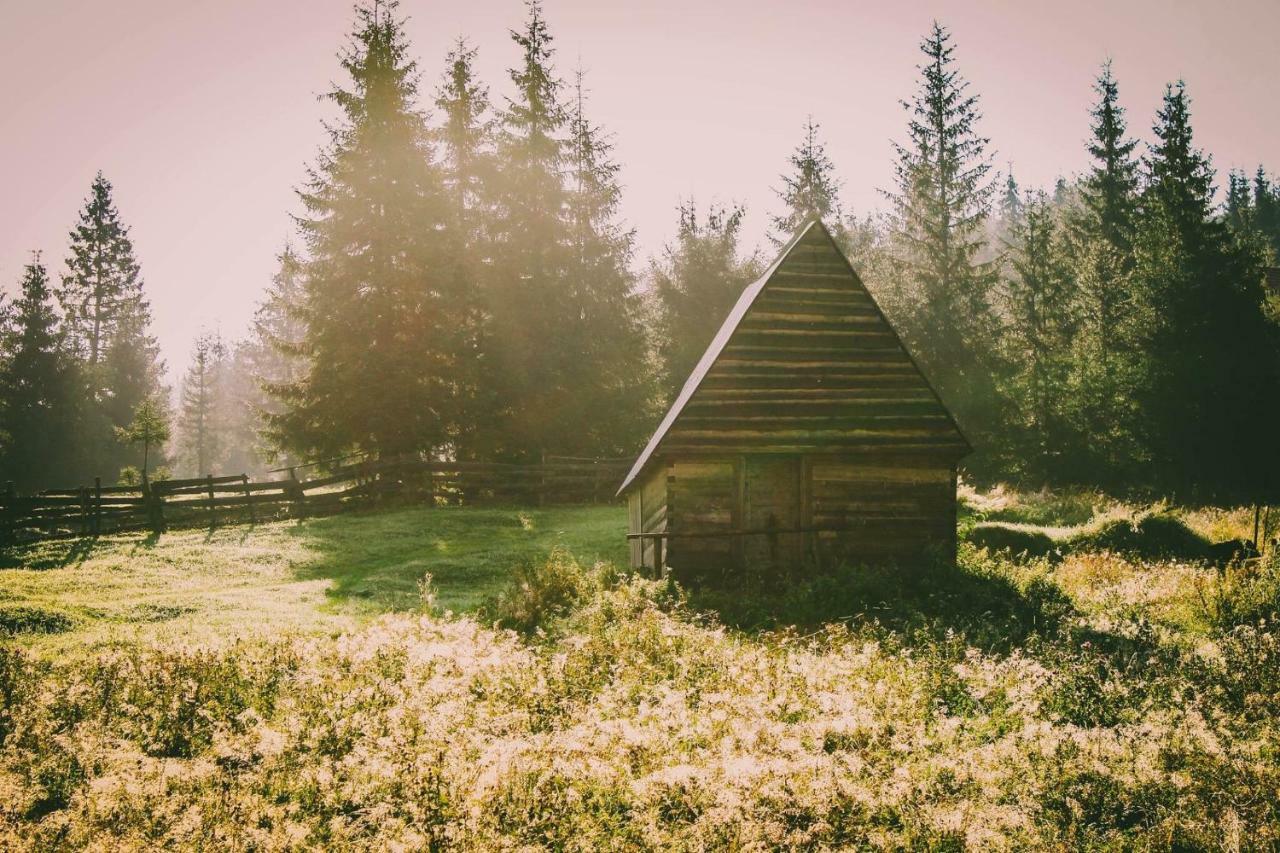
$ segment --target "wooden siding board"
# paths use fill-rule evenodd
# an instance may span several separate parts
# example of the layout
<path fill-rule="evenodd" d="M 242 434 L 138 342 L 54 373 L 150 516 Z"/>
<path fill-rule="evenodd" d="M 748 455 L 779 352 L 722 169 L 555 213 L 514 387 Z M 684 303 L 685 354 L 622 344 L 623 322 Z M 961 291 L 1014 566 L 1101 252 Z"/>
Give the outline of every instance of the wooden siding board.
<path fill-rule="evenodd" d="M 708 447 L 718 442 L 728 451 L 783 452 L 789 446 L 801 452 L 850 448 L 863 442 L 868 448 L 911 439 L 959 457 L 970 448 L 892 327 L 820 222 L 814 221 L 796 234 L 761 278 L 746 288 L 623 484 L 624 490 L 646 466 L 661 446 L 664 452 Z M 816 422 L 794 420 L 802 415 L 778 411 L 780 430 L 762 430 L 752 421 L 725 421 L 718 430 L 688 429 L 706 424 L 692 407 L 703 392 L 771 392 L 760 397 L 773 403 L 795 398 L 794 391 L 811 390 L 820 396 L 842 388 L 852 392 L 895 391 L 914 398 L 916 405 L 882 413 L 887 420 L 876 427 L 858 418 L 836 422 L 838 429 L 789 430 L 798 423 L 819 426 Z M 787 392 L 794 396 L 774 397 L 772 392 Z"/>

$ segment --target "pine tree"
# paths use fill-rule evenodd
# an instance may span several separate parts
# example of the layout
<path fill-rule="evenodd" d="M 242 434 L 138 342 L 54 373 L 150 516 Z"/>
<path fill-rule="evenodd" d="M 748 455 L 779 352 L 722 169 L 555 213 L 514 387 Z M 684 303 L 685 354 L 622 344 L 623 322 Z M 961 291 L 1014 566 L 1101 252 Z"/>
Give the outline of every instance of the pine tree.
<path fill-rule="evenodd" d="M 494 126 L 487 88 L 475 78 L 474 64 L 478 52 L 460 39 L 447 58 L 447 68 L 435 102 L 443 121 L 436 133 L 442 151 L 442 170 L 456 243 L 458 304 L 456 309 L 457 367 L 454 376 L 456 400 L 453 436 L 453 454 L 463 459 L 490 456 L 495 442 L 497 368 L 483 296 L 483 277 L 491 261 L 493 201 L 496 164 L 494 158 Z"/>
<path fill-rule="evenodd" d="M 112 187 L 100 171 L 92 182 L 90 193 L 76 227 L 72 230 L 70 255 L 66 261 L 68 272 L 64 277 L 59 295 L 65 315 L 69 344 L 90 367 L 95 367 L 103 360 L 112 340 L 117 336 L 120 318 L 136 310 L 143 301 L 140 268 L 134 256 L 132 242 L 112 199 Z"/>
<path fill-rule="evenodd" d="M 786 208 L 782 214 L 771 217 L 773 232 L 770 236 L 775 246 L 783 246 L 803 224 L 816 217 L 825 223 L 839 242 L 843 242 L 843 213 L 839 196 L 840 186 L 835 174 L 834 166 L 818 136 L 819 125 L 810 116 L 806 121 L 803 140 L 788 159 L 792 172 L 779 176 L 783 183 L 782 189 L 774 192 Z"/>
<path fill-rule="evenodd" d="M 287 244 L 277 258 L 279 265 L 264 298 L 256 310 L 248 339 L 236 348 L 236 373 L 239 378 L 234 382 L 236 417 L 241 424 L 236 445 L 251 448 L 245 457 L 285 462 L 301 461 L 273 439 L 268 425 L 272 417 L 279 417 L 287 410 L 281 400 L 307 376 L 306 343 L 307 336 L 305 262 L 291 246 Z"/>
<path fill-rule="evenodd" d="M 1091 168 L 1078 184 L 1079 204 L 1067 209 L 1067 251 L 1076 285 L 1075 302 L 1079 323 L 1072 347 L 1074 393 L 1067 399 L 1077 435 L 1085 439 L 1078 444 L 1072 468 L 1086 481 L 1118 486 L 1133 480 L 1146 456 L 1144 432 L 1136 400 L 1144 379 L 1144 349 L 1139 336 L 1147 326 L 1146 303 L 1135 294 L 1133 244 L 1138 200 L 1139 166 L 1134 154 L 1137 143 L 1128 137 L 1123 108 L 1118 104 L 1118 85 L 1107 62 L 1093 86 L 1098 98 L 1092 112 Z"/>
<path fill-rule="evenodd" d="M 1138 142 L 1128 138 L 1123 106 L 1118 104 L 1118 84 L 1107 61 L 1095 83 L 1095 90 L 1099 99 L 1091 113 L 1093 120 L 1092 131 L 1093 139 L 1088 148 L 1094 162 L 1092 169 L 1082 182 L 1081 195 L 1085 206 L 1091 215 L 1087 225 L 1092 235 L 1103 240 L 1124 258 L 1131 254 L 1139 181 L 1139 164 L 1134 154 Z"/>
<path fill-rule="evenodd" d="M 680 206 L 676 239 L 664 248 L 662 258 L 651 264 L 652 287 L 657 300 L 658 350 L 662 386 L 668 399 L 676 395 L 743 290 L 759 273 L 759 263 L 754 255 L 744 259 L 741 254 L 741 230 L 745 209 L 740 206 L 725 208 L 713 205 L 700 217 L 695 201 L 690 201 Z"/>
<path fill-rule="evenodd" d="M 1163 487 L 1194 498 L 1241 500 L 1271 497 L 1278 480 L 1272 427 L 1280 413 L 1280 379 L 1277 375 L 1277 329 L 1262 315 L 1261 258 L 1246 245 L 1233 239 L 1222 221 L 1213 215 L 1213 171 L 1209 159 L 1194 146 L 1189 103 L 1182 82 L 1168 87 L 1154 128 L 1156 139 L 1146 163 L 1148 185 L 1142 197 L 1137 238 L 1136 270 L 1152 321 L 1146 346 L 1150 361 L 1143 412 L 1152 432 L 1151 447 Z"/>
<path fill-rule="evenodd" d="M 487 207 L 494 173 L 493 150 L 493 129 L 488 89 L 476 79 L 474 65 L 478 51 L 460 38 L 447 57 L 447 69 L 435 102 L 444 121 L 436 134 L 441 144 L 444 180 L 453 208 L 453 214 L 469 246 L 477 246 L 486 234 Z"/>
<path fill-rule="evenodd" d="M 162 394 L 163 367 L 156 340 L 150 333 L 151 316 L 128 228 L 124 226 L 112 197 L 112 185 L 98 172 L 76 227 L 71 231 L 67 270 L 58 294 L 64 313 L 69 347 L 83 363 L 97 409 L 97 416 L 86 422 L 96 434 L 87 439 L 94 449 L 94 467 L 108 470 L 136 461 L 136 454 L 112 441 L 111 430 L 128 424 L 141 400 Z"/>
<path fill-rule="evenodd" d="M 1021 191 L 1013 173 L 1012 163 L 1010 164 L 1009 172 L 1006 178 L 1004 191 L 1001 197 L 999 212 L 1000 230 L 1002 234 L 1012 235 L 1015 230 L 1021 227 L 1025 208 L 1025 204 Z"/>
<path fill-rule="evenodd" d="M 430 451 L 449 442 L 454 392 L 457 267 L 440 174 L 432 165 L 428 127 L 416 106 L 417 78 L 395 2 L 358 6 L 352 43 L 340 58 L 350 82 L 327 96 L 342 110 L 343 121 L 329 128 L 330 140 L 301 195 L 307 213 L 300 223 L 307 245 L 305 316 L 308 330 L 301 349 L 307 368 L 306 377 L 281 390 L 285 411 L 271 418 L 273 439 L 301 455 L 328 457 L 354 448 L 380 454 Z"/>
<path fill-rule="evenodd" d="M 210 473 L 222 463 L 223 443 L 221 418 L 227 407 L 222 384 L 223 363 L 227 352 L 219 334 L 201 334 L 194 343 L 191 362 L 182 384 L 178 417 L 178 460 L 185 472 L 194 476 L 202 476 Z"/>
<path fill-rule="evenodd" d="M 159 450 L 171 437 L 167 407 L 156 398 L 148 398 L 140 403 L 128 425 L 116 429 L 117 440 L 127 445 L 141 447 L 141 466 L 140 481 L 144 483 L 149 481 L 152 448 Z M 127 470 L 137 475 L 137 470 L 131 467 Z M 130 481 L 130 477 L 122 476 L 121 480 Z"/>
<path fill-rule="evenodd" d="M 1040 191 L 1019 204 L 1019 214 L 1012 219 L 1009 245 L 1012 274 L 1008 283 L 1008 328 L 1009 362 L 1017 367 L 1012 387 L 1021 414 L 1018 437 L 1027 439 L 1019 454 L 1021 471 L 1045 484 L 1065 474 L 1063 453 L 1067 430 L 1061 407 L 1068 392 L 1069 348 L 1073 333 L 1070 277 L 1060 245 L 1059 228 L 1049 196 Z"/>
<path fill-rule="evenodd" d="M 618 209 L 621 198 L 620 167 L 612 158 L 612 138 L 589 120 L 585 110 L 584 75 L 580 69 L 576 74 L 575 98 L 569 116 L 570 146 L 569 180 L 566 207 L 569 223 L 568 287 L 571 304 L 577 307 L 576 346 L 580 354 L 572 384 L 579 390 L 573 402 L 578 411 L 566 413 L 579 425 L 579 453 L 613 456 L 634 452 L 645 438 L 647 406 L 652 399 L 652 377 L 644 361 L 645 341 L 641 324 L 641 303 L 630 266 L 634 248 L 634 232 L 620 221 Z"/>
<path fill-rule="evenodd" d="M 493 451 L 508 458 L 535 457 L 542 452 L 572 452 L 580 424 L 574 422 L 570 403 L 578 391 L 573 382 L 581 355 L 574 346 L 578 312 L 567 285 L 570 241 L 565 173 L 572 156 L 566 134 L 568 117 L 561 101 L 561 84 L 552 65 L 552 38 L 538 1 L 528 3 L 529 15 L 524 28 L 510 34 L 521 53 L 521 62 L 508 73 L 516 91 L 501 113 L 498 146 L 499 175 L 493 226 L 494 261 L 487 287 L 487 304 L 492 321 L 491 334 L 496 362 L 493 374 L 501 383 L 495 390 L 501 436 Z"/>
<path fill-rule="evenodd" d="M 925 56 L 918 92 L 904 106 L 910 115 L 907 144 L 895 144 L 897 190 L 890 194 L 896 255 L 900 267 L 898 292 L 892 295 L 893 313 L 909 346 L 980 451 L 968 464 L 978 467 L 1000 433 L 1001 406 L 995 387 L 997 322 L 991 303 L 997 270 L 978 259 L 986 244 L 985 226 L 991 207 L 989 140 L 977 134 L 978 100 L 956 69 L 950 34 L 936 22 L 920 47 Z"/>
<path fill-rule="evenodd" d="M 53 298 L 48 273 L 36 252 L 25 268 L 10 328 L 4 336 L 5 359 L 0 375 L 0 420 L 3 443 L 3 479 L 12 481 L 23 491 L 77 482 L 86 476 L 82 420 L 87 389 L 73 359 L 69 356 L 52 302 Z"/>
<path fill-rule="evenodd" d="M 1273 265 L 1280 265 L 1280 183 L 1269 179 L 1263 165 L 1258 165 L 1255 175 L 1253 188 L 1254 192 L 1252 205 L 1254 220 L 1254 227 L 1269 245 L 1269 262 Z"/>

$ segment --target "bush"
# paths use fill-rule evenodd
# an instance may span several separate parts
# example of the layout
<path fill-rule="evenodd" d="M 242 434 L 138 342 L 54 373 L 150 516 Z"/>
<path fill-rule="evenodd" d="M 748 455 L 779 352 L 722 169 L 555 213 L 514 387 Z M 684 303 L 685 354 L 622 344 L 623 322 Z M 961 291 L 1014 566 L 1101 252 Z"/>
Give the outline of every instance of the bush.
<path fill-rule="evenodd" d="M 513 568 L 513 576 L 507 587 L 495 598 L 485 603 L 481 611 L 485 618 L 501 627 L 511 629 L 525 635 L 531 635 L 548 627 L 552 621 L 566 616 L 578 602 L 599 585 L 599 578 L 584 570 L 567 550 L 557 547 L 544 560 L 524 559 Z"/>
<path fill-rule="evenodd" d="M 1182 521 L 1171 514 L 1163 512 L 1151 512 L 1134 519 L 1114 519 L 1070 537 L 1067 544 L 1071 550 L 1110 551 L 1141 559 L 1171 559 L 1208 560 L 1211 555 L 1210 543 L 1192 530 Z"/>
<path fill-rule="evenodd" d="M 50 634 L 61 633 L 71 630 L 76 622 L 67 614 L 36 607 L 17 605 L 0 606 L 0 635 L 39 634 Z"/>
<path fill-rule="evenodd" d="M 1059 544 L 1043 531 L 1026 526 L 1000 522 L 983 522 L 973 526 L 965 538 L 976 547 L 986 549 L 994 553 L 1007 553 L 1015 557 L 1046 558 L 1056 558 L 1060 556 Z"/>

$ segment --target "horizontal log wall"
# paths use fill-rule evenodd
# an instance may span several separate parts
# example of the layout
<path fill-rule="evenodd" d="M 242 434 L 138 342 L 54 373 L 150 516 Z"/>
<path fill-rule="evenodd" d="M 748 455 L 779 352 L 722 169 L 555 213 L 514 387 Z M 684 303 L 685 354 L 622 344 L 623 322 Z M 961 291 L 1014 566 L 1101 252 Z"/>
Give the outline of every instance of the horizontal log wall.
<path fill-rule="evenodd" d="M 935 551 L 950 552 L 955 544 L 955 501 L 954 466 L 928 457 L 895 460 L 811 458 L 809 464 L 809 522 L 824 531 L 815 534 L 818 555 L 826 562 L 911 562 Z"/>

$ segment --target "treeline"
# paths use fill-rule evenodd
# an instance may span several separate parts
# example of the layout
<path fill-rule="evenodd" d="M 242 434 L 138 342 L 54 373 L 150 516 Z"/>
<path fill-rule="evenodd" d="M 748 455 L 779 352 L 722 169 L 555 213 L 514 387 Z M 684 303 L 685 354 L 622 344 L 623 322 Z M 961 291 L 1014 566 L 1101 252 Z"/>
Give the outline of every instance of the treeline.
<path fill-rule="evenodd" d="M 195 342 L 172 421 L 153 403 L 133 430 L 118 431 L 143 399 L 163 400 L 136 264 L 128 251 L 129 295 L 91 304 L 123 312 L 108 324 L 88 323 L 83 286 L 52 295 L 38 260 L 27 269 L 22 305 L 14 305 L 4 359 L 8 471 L 31 465 L 20 481 L 83 479 L 84 467 L 139 463 L 139 452 L 164 443 L 168 460 L 182 473 L 257 471 L 268 461 L 412 453 L 453 460 L 532 461 L 543 455 L 622 456 L 638 449 L 764 257 L 813 215 L 826 221 L 978 449 L 966 462 L 970 477 L 1169 491 L 1188 497 L 1270 498 L 1279 447 L 1272 429 L 1280 402 L 1280 338 L 1262 272 L 1280 254 L 1280 190 L 1265 172 L 1229 175 L 1225 205 L 1217 206 L 1212 162 L 1194 144 L 1186 88 L 1170 85 L 1145 147 L 1129 132 L 1109 65 L 1097 78 L 1086 174 L 1027 192 L 994 168 L 991 141 L 981 135 L 979 100 L 959 72 L 950 35 L 938 25 L 923 39 L 918 88 L 906 102 L 907 121 L 884 214 L 855 216 L 840 201 L 841 180 L 811 120 L 780 178 L 767 250 L 749 249 L 742 206 L 680 204 L 675 237 L 658 256 L 638 265 L 633 232 L 619 215 L 620 175 L 609 133 L 592 121 L 583 74 L 566 83 L 556 68 L 552 34 L 537 2 L 512 38 L 514 61 L 498 94 L 475 75 L 476 48 L 459 41 L 428 95 L 393 3 L 361 7 L 341 63 L 345 82 L 327 94 L 339 114 L 299 193 L 298 247 L 287 249 L 248 336 L 230 344 L 207 334 Z M 130 334 L 149 369 L 123 370 L 147 383 L 116 391 L 117 336 Z M 21 397 L 22 377 L 37 368 L 61 377 L 40 400 Z M 57 429 L 24 428 L 22 418 L 51 418 Z M 34 368 L 29 352 L 58 353 Z M 68 269 L 93 270 L 74 253 Z"/>

